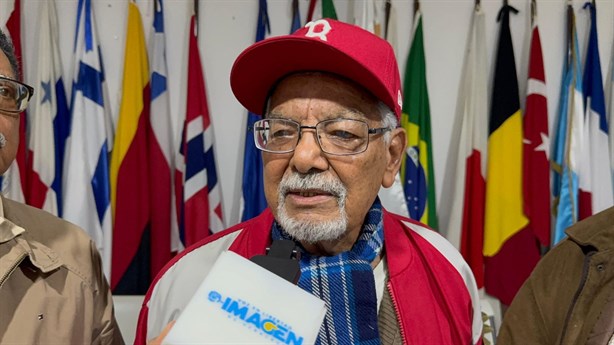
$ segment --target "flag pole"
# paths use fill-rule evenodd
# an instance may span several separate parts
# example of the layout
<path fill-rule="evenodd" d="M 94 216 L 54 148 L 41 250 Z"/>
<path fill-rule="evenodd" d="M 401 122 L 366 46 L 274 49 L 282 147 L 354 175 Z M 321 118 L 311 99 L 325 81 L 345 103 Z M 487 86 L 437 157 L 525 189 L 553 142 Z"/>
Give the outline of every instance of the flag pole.
<path fill-rule="evenodd" d="M 531 24 L 533 27 L 535 20 L 535 18 L 537 14 L 537 7 L 536 0 L 531 0 Z"/>
<path fill-rule="evenodd" d="M 194 0 L 194 9 L 195 21 L 195 25 L 194 29 L 195 31 L 195 35 L 198 36 L 199 15 L 199 2 L 198 0 Z"/>
<path fill-rule="evenodd" d="M 567 10 L 568 20 L 568 63 L 570 64 L 571 68 L 575 70 L 576 66 L 573 63 L 576 54 L 575 49 L 574 41 L 575 19 L 573 9 L 572 1 L 568 0 L 568 6 Z M 574 79 L 573 83 L 575 84 L 575 72 L 574 75 Z M 570 99 L 573 101 L 573 98 Z"/>
<path fill-rule="evenodd" d="M 388 37 L 389 23 L 390 19 L 391 5 L 391 0 L 386 0 L 385 7 L 385 30 L 384 37 L 387 41 Z"/>

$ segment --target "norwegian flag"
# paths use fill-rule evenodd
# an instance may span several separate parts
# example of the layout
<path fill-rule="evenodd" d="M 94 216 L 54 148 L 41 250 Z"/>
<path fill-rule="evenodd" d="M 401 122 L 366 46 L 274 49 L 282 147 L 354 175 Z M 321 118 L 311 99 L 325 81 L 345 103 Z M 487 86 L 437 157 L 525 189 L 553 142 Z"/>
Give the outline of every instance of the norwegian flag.
<path fill-rule="evenodd" d="M 27 142 L 26 135 L 26 112 L 20 114 L 19 136 L 20 138 L 16 158 L 5 173 L 0 179 L 0 192 L 9 198 L 21 202 L 25 202 L 25 196 L 24 189 L 26 186 L 26 146 Z M 14 46 L 15 50 L 15 55 L 20 62 L 19 69 L 19 74 L 23 75 L 22 60 L 21 37 L 21 9 L 20 0 L 15 0 L 13 4 L 13 9 L 6 23 L 6 28 Z"/>
<path fill-rule="evenodd" d="M 176 173 L 176 190 L 179 194 L 177 198 L 179 202 L 177 206 L 181 240 L 185 248 L 210 234 L 224 229 L 222 210 L 221 188 L 217 176 L 213 145 L 214 141 L 213 130 L 208 111 L 203 71 L 197 43 L 195 15 L 191 19 L 189 43 L 187 102 L 186 116 L 183 129 L 179 163 Z"/>

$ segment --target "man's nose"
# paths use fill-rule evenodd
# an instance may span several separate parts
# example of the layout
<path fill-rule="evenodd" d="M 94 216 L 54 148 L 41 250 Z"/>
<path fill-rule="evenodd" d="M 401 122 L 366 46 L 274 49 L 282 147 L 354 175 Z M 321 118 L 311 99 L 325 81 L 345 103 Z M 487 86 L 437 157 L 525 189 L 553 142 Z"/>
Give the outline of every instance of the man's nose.
<path fill-rule="evenodd" d="M 318 142 L 316 131 L 313 129 L 309 129 L 303 128 L 296 147 L 293 153 L 292 163 L 298 172 L 303 173 L 307 173 L 313 169 L 324 170 L 328 170 L 328 162 Z"/>

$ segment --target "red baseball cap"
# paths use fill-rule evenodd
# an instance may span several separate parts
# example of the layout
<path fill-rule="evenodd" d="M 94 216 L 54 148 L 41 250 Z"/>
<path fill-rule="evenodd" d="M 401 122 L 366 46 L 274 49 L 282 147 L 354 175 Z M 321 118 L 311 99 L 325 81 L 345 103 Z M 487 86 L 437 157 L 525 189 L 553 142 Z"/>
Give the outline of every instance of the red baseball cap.
<path fill-rule="evenodd" d="M 331 19 L 320 19 L 307 24 L 302 28 L 289 35 L 273 37 L 256 43 L 244 50 L 237 58 L 231 70 L 230 81 L 233 92 L 241 104 L 251 112 L 262 115 L 271 90 L 279 80 L 293 73 L 313 71 L 327 72 L 342 76 L 359 84 L 392 109 L 399 120 L 401 115 L 402 99 L 400 76 L 393 48 L 387 41 L 357 26 Z"/>

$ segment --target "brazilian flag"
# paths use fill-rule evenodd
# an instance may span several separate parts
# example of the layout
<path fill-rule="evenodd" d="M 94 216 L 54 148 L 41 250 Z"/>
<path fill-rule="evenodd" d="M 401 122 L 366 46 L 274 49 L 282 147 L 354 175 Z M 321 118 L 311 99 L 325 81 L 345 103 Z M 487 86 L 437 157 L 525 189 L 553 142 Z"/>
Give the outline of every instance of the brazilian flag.
<path fill-rule="evenodd" d="M 402 162 L 401 173 L 408 210 L 411 218 L 422 222 L 435 229 L 439 228 L 436 210 L 436 197 L 432 148 L 430 111 L 426 75 L 426 69 L 423 38 L 423 29 L 421 12 L 417 10 L 415 16 L 413 37 L 407 61 L 404 82 L 404 99 L 402 112 L 401 124 L 408 134 L 408 145 Z"/>
<path fill-rule="evenodd" d="M 327 18 L 336 20 L 338 19 L 333 0 L 323 0 L 322 3 L 322 18 Z"/>

